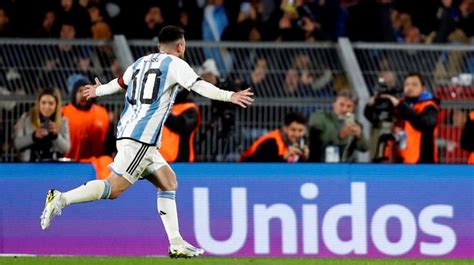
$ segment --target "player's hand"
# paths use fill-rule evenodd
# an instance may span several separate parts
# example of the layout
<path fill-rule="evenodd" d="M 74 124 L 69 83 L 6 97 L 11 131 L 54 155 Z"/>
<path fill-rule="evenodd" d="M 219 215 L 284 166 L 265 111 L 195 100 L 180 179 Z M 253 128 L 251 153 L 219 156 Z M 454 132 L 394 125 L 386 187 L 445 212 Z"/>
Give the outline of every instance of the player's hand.
<path fill-rule="evenodd" d="M 242 91 L 236 92 L 233 93 L 231 97 L 231 102 L 245 108 L 249 105 L 251 105 L 254 100 L 252 97 L 254 94 L 255 93 L 251 92 L 251 88 L 247 88 L 247 89 Z"/>
<path fill-rule="evenodd" d="M 88 85 L 84 86 L 87 88 L 83 91 L 83 96 L 88 100 L 92 99 L 97 97 L 96 92 L 97 87 L 101 85 L 101 83 L 97 77 L 96 76 L 95 81 L 96 83 L 92 85 Z"/>

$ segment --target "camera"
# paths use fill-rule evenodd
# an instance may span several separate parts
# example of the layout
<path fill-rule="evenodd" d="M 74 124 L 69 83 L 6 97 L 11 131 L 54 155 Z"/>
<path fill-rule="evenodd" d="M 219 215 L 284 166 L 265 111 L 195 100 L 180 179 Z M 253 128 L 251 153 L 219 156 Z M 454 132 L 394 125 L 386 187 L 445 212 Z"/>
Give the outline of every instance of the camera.
<path fill-rule="evenodd" d="M 215 101 L 214 99 L 211 103 L 212 115 L 212 120 L 215 122 L 220 122 L 221 126 L 221 129 L 219 133 L 223 136 L 227 136 L 231 132 L 234 127 L 235 123 L 235 115 L 236 105 L 229 102 Z M 235 92 L 237 92 L 241 90 L 239 86 L 230 80 L 226 79 L 219 84 L 219 87 L 224 90 Z"/>
<path fill-rule="evenodd" d="M 374 105 L 373 107 L 376 121 L 379 122 L 392 122 L 394 118 L 394 113 L 395 109 L 392 103 L 389 99 L 381 97 L 382 94 L 386 94 L 391 95 L 396 97 L 400 94 L 400 90 L 396 88 L 391 88 L 387 86 L 384 79 L 380 78 L 376 87 L 376 91 Z"/>

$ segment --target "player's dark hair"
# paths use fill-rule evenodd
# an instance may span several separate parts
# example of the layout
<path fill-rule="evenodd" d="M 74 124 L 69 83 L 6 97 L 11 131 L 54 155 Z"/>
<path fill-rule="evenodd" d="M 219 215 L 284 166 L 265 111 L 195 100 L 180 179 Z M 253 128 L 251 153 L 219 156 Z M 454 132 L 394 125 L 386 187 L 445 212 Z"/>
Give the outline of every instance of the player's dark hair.
<path fill-rule="evenodd" d="M 300 113 L 298 112 L 291 112 L 287 114 L 286 115 L 284 119 L 284 125 L 287 126 L 294 122 L 301 124 L 306 124 L 307 122 L 306 118 Z"/>
<path fill-rule="evenodd" d="M 410 77 L 417 77 L 419 80 L 422 86 L 425 86 L 425 82 L 423 77 L 420 73 L 416 72 L 411 72 L 406 75 L 404 80 L 405 80 Z"/>
<path fill-rule="evenodd" d="M 160 32 L 158 38 L 159 43 L 164 44 L 171 43 L 176 41 L 184 37 L 184 31 L 181 27 L 170 25 L 169 26 L 165 26 Z"/>

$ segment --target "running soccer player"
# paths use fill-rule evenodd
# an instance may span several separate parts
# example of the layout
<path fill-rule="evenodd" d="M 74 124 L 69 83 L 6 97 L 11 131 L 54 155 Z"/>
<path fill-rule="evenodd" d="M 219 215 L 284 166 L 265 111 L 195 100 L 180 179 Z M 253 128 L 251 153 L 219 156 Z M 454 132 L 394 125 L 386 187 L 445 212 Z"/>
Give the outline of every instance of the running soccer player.
<path fill-rule="evenodd" d="M 239 92 L 233 92 L 222 90 L 201 79 L 183 59 L 186 45 L 184 37 L 184 30 L 175 26 L 165 26 L 159 34 L 159 53 L 151 54 L 140 58 L 128 67 L 122 76 L 113 80 L 106 84 L 101 84 L 96 78 L 96 85 L 87 85 L 83 95 L 89 100 L 93 98 L 113 94 L 126 89 L 125 106 L 117 126 L 117 146 L 118 152 L 110 166 L 112 172 L 106 180 L 92 180 L 77 188 L 63 193 L 57 190 L 52 189 L 48 191 L 44 210 L 41 216 L 41 226 L 43 230 L 47 229 L 54 217 L 60 215 L 63 208 L 71 204 L 90 202 L 102 199 L 114 199 L 118 197 L 141 177 L 150 181 L 158 190 L 157 207 L 169 240 L 169 255 L 173 258 L 188 258 L 202 255 L 204 250 L 193 246 L 184 240 L 180 235 L 175 197 L 177 186 L 176 175 L 155 147 L 160 145 L 163 126 L 172 108 L 174 100 L 180 86 L 211 99 L 231 102 L 245 108 L 253 102 L 252 93 L 249 88 Z"/>

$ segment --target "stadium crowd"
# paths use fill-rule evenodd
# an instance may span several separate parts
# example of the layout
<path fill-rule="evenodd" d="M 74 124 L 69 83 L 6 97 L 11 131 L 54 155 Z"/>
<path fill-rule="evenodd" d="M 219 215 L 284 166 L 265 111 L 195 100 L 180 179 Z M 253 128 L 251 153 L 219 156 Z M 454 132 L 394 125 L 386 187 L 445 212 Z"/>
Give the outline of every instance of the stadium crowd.
<path fill-rule="evenodd" d="M 56 38 L 70 40 L 82 38 L 111 39 L 114 34 L 123 34 L 129 39 L 151 39 L 157 36 L 162 27 L 169 24 L 179 25 L 187 31 L 187 40 L 222 41 L 302 41 L 308 42 L 335 41 L 344 35 L 354 41 L 407 43 L 467 43 L 473 40 L 474 24 L 474 0 L 411 1 L 407 0 L 258 0 L 242 1 L 207 0 L 146 1 L 80 0 L 29 1 L 25 0 L 0 0 L 0 37 Z M 304 156 L 306 147 L 297 152 L 306 161 L 329 162 L 328 156 L 335 146 L 340 156 L 337 161 L 356 162 L 354 150 L 365 151 L 369 147 L 361 133 L 361 125 L 357 120 L 347 124 L 346 112 L 352 113 L 357 102 L 350 94 L 340 97 L 339 93 L 349 87 L 347 77 L 321 62 L 315 62 L 311 54 L 299 51 L 273 50 L 271 55 L 257 51 L 248 54 L 234 50 L 228 50 L 234 60 L 227 65 L 222 55 L 215 56 L 214 50 L 204 48 L 202 53 L 207 59 L 197 71 L 205 79 L 210 77 L 211 82 L 232 90 L 251 85 L 257 97 L 302 98 L 325 98 L 333 101 L 333 111 L 313 113 L 315 109 L 298 109 L 309 122 L 298 120 L 309 127 L 305 137 L 312 152 Z M 67 108 L 82 114 L 79 102 L 74 102 L 78 88 L 98 76 L 108 80 L 121 74 L 120 65 L 111 47 L 92 47 L 62 43 L 42 51 L 27 50 L 25 55 L 39 60 L 41 70 L 28 67 L 30 61 L 10 54 L 7 49 L 0 50 L 0 62 L 8 68 L 0 74 L 0 87 L 5 93 L 37 95 L 40 88 L 58 88 L 64 98 L 72 96 L 73 101 L 61 111 L 69 120 Z M 363 76 L 368 80 L 383 79 L 387 88 L 402 87 L 405 77 L 392 70 L 403 68 L 393 56 L 373 53 L 373 57 L 377 62 L 376 71 L 371 71 L 368 65 L 360 64 L 364 73 L 374 73 L 375 77 Z M 419 62 L 433 71 L 435 82 L 442 81 L 464 72 L 472 71 L 474 64 L 458 67 L 465 62 L 473 61 L 472 56 L 449 53 L 444 60 Z M 65 156 L 77 160 L 113 155 L 113 148 L 107 147 L 105 138 L 113 134 L 113 128 L 118 114 L 108 108 L 109 117 L 103 116 L 103 126 L 99 144 L 100 154 L 74 158 L 70 153 L 79 147 L 75 136 L 86 136 L 73 128 L 81 128 L 81 124 L 68 123 L 71 134 L 71 151 Z M 180 128 L 172 129 L 178 124 L 187 124 L 186 137 L 177 138 L 180 148 L 188 143 L 184 139 L 196 134 L 196 125 L 201 123 L 200 112 L 195 113 L 196 118 L 191 123 L 184 114 L 197 108 L 178 110 L 170 127 L 170 133 L 178 134 Z M 439 119 L 439 123 L 450 122 L 440 129 L 450 127 L 460 130 L 456 136 L 443 136 L 445 140 L 458 142 L 466 120 L 467 110 L 447 112 L 442 110 L 447 119 Z M 209 121 L 202 119 L 202 126 L 209 132 L 204 138 L 221 137 L 213 118 Z M 336 107 L 339 98 L 348 99 L 353 105 L 351 110 L 342 112 Z M 173 149 L 173 157 L 195 158 L 193 152 L 179 153 Z M 235 115 L 234 110 L 213 106 L 213 115 L 224 109 L 225 114 Z M 402 54 L 417 61 L 424 56 L 415 52 Z M 7 143 L 8 135 L 0 135 L 2 143 Z M 276 160 L 288 161 L 288 155 L 284 154 Z M 284 66 L 277 60 L 281 57 L 287 58 Z M 282 121 L 282 128 L 290 128 L 291 121 L 287 124 Z M 35 80 L 36 84 L 26 86 L 27 80 Z M 228 126 L 226 133 L 231 133 L 236 128 Z M 373 96 L 378 92 L 369 83 Z M 372 154 L 376 144 L 369 143 Z M 2 149 L 7 150 L 13 147 L 7 144 Z M 195 151 L 192 145 L 184 149 Z M 456 142 L 457 150 L 461 150 L 460 144 Z M 79 74 L 82 82 L 74 78 Z M 236 69 L 239 63 L 244 70 Z M 91 106 L 85 106 L 90 112 Z"/>
<path fill-rule="evenodd" d="M 355 41 L 395 42 L 400 43 L 442 43 L 466 40 L 474 35 L 474 0 L 425 0 L 421 1 L 401 0 L 244 0 L 240 1 L 220 0 L 150 0 L 128 1 L 106 0 L 52 0 L 40 1 L 18 0 L 0 0 L 0 37 L 59 37 L 64 26 L 75 27 L 77 38 L 88 38 L 109 39 L 114 34 L 123 34 L 130 39 L 150 39 L 156 37 L 163 26 L 169 24 L 179 25 L 187 31 L 187 39 L 212 41 L 227 40 L 252 41 L 335 41 L 338 37 L 346 36 Z"/>

